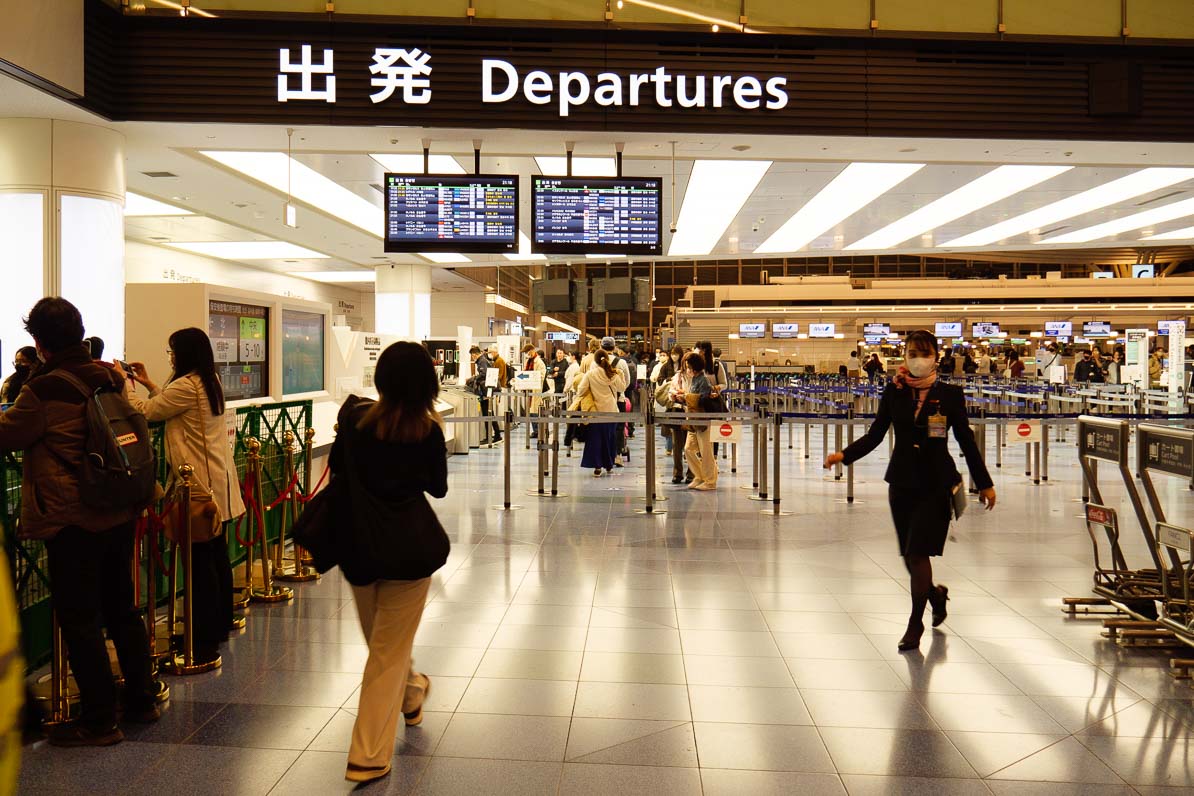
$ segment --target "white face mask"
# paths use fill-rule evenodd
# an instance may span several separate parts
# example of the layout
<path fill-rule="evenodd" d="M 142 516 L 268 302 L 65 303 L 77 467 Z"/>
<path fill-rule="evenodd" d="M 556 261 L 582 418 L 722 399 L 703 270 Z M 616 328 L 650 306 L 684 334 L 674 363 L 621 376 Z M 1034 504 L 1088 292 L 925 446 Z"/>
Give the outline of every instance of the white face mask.
<path fill-rule="evenodd" d="M 932 373 L 936 366 L 936 360 L 931 357 L 909 357 L 907 360 L 907 367 L 912 376 L 918 378 L 922 378 Z"/>

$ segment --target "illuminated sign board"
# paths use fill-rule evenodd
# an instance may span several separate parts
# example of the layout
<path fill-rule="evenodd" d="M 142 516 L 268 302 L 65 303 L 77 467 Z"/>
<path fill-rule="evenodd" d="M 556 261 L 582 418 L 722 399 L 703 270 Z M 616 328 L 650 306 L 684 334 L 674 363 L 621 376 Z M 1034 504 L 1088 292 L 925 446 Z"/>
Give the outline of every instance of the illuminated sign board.
<path fill-rule="evenodd" d="M 935 333 L 938 338 L 957 338 L 962 336 L 963 332 L 963 326 L 962 322 L 940 322 L 935 324 Z"/>
<path fill-rule="evenodd" d="M 788 339 L 796 337 L 799 332 L 799 323 L 773 323 L 772 328 L 772 337 L 778 339 Z"/>
<path fill-rule="evenodd" d="M 1083 336 L 1089 338 L 1104 338 L 1111 337 L 1113 333 L 1110 322 L 1099 321 L 1083 322 Z"/>
<path fill-rule="evenodd" d="M 809 325 L 809 338 L 834 338 L 836 333 L 835 324 L 829 323 L 813 323 Z"/>
<path fill-rule="evenodd" d="M 887 337 L 891 332 L 890 325 L 881 323 L 864 324 L 863 337 Z"/>
<path fill-rule="evenodd" d="M 972 337 L 978 338 L 985 337 L 998 337 L 1000 334 L 1000 326 L 998 323 L 986 322 L 979 322 L 972 325 Z"/>
<path fill-rule="evenodd" d="M 766 323 L 744 323 L 739 325 L 739 329 L 738 334 L 740 338 L 749 339 L 753 339 L 764 338 L 766 334 Z"/>
<path fill-rule="evenodd" d="M 1045 323 L 1045 335 L 1049 337 L 1064 337 L 1069 338 L 1072 334 L 1072 322 L 1066 321 L 1054 321 Z"/>

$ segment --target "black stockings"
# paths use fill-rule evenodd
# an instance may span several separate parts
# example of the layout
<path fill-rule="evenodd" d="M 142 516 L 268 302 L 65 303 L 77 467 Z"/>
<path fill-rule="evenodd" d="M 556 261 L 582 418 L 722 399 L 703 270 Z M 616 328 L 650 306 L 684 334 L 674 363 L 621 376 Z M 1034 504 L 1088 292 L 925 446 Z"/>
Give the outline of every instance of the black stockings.
<path fill-rule="evenodd" d="M 915 555 L 904 556 L 905 565 L 910 575 L 910 588 L 912 599 L 912 611 L 909 624 L 921 624 L 923 615 L 930 593 L 933 588 L 931 559 L 927 556 Z"/>

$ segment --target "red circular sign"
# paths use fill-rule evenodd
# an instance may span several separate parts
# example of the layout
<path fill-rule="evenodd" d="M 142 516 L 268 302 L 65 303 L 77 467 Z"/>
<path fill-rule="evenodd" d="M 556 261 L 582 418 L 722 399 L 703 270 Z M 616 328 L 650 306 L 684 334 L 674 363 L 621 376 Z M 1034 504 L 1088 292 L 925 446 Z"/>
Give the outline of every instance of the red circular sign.
<path fill-rule="evenodd" d="M 1017 433 L 1022 437 L 1026 437 L 1031 436 L 1032 432 L 1032 426 L 1028 423 L 1025 422 L 1018 425 L 1017 429 Z"/>
<path fill-rule="evenodd" d="M 721 436 L 727 438 L 732 436 L 734 431 L 733 426 L 729 423 L 723 423 L 719 428 L 719 432 Z"/>

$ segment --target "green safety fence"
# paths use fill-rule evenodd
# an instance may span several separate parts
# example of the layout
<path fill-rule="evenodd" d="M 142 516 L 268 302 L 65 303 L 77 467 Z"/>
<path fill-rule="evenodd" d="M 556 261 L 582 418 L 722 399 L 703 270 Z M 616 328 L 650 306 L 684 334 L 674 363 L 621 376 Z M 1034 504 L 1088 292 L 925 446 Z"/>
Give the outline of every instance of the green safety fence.
<path fill-rule="evenodd" d="M 0 454 L 0 527 L 16 585 L 24 655 L 30 671 L 48 662 L 52 646 L 48 572 L 44 544 L 35 540 L 18 540 L 15 534 L 20 513 L 20 494 L 22 478 L 22 456 L 20 452 Z M 302 449 L 306 429 L 312 425 L 312 401 L 297 401 L 238 408 L 236 414 L 235 462 L 238 482 L 244 484 L 247 472 L 246 439 L 253 437 L 260 441 L 262 496 L 267 506 L 285 492 L 289 483 L 285 466 L 284 437 L 288 430 L 296 436 L 295 466 L 301 487 L 305 473 L 305 460 Z M 153 445 L 159 463 L 159 481 L 165 486 L 170 465 L 165 457 L 163 425 L 155 423 L 151 428 Z M 281 525 L 283 511 L 279 509 L 265 512 L 266 539 L 276 541 Z M 243 562 L 246 553 L 227 523 L 225 536 L 233 563 Z M 169 597 L 168 578 L 158 573 L 157 592 L 163 602 Z M 165 539 L 159 539 L 160 548 L 165 550 Z"/>

